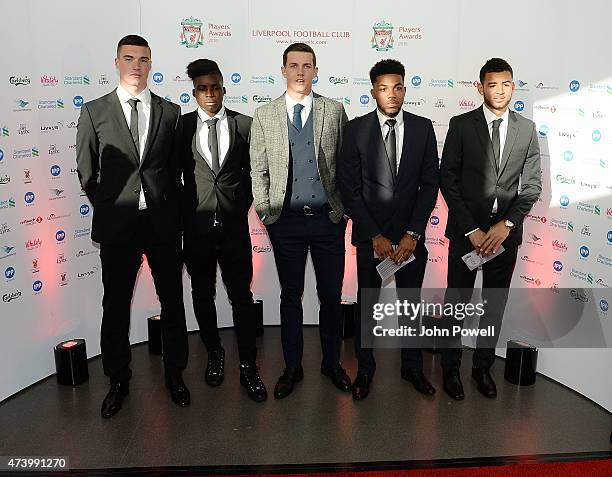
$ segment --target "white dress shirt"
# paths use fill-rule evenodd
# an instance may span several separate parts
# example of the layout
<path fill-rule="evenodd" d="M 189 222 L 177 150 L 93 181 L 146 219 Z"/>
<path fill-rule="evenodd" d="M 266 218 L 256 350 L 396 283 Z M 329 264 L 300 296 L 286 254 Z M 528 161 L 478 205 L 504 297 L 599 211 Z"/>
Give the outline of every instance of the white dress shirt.
<path fill-rule="evenodd" d="M 304 107 L 301 112 L 302 126 L 305 125 L 312 109 L 313 99 L 313 92 L 311 91 L 309 95 L 305 97 L 300 101 L 295 100 L 286 92 L 285 94 L 286 106 L 289 119 L 293 125 L 293 116 L 294 106 L 299 103 L 303 105 Z"/>
<path fill-rule="evenodd" d="M 212 170 L 212 157 L 208 142 L 208 133 L 209 129 L 205 121 L 216 118 L 218 120 L 216 124 L 217 137 L 219 161 L 219 166 L 222 166 L 228 152 L 230 143 L 230 138 L 228 122 L 226 111 L 224 105 L 214 117 L 212 117 L 198 106 L 197 112 L 199 119 L 197 123 L 196 134 L 196 147 L 198 151 L 204 158 Z"/>
<path fill-rule="evenodd" d="M 492 141 L 492 135 L 493 121 L 501 118 L 502 121 L 499 127 L 500 152 L 499 157 L 500 163 L 502 158 L 508 129 L 509 109 L 506 109 L 502 116 L 498 116 L 486 107 L 487 106 L 483 103 L 482 107 L 488 129 L 489 135 Z M 491 212 L 494 216 L 497 212 L 498 205 L 496 197 Z M 475 229 L 464 235 L 469 235 L 479 229 Z"/>
<path fill-rule="evenodd" d="M 402 153 L 404 130 L 404 125 L 403 110 L 400 110 L 398 114 L 394 117 L 388 117 L 377 108 L 376 111 L 381 129 L 383 142 L 390 128 L 385 122 L 390 119 L 396 120 L 395 128 L 396 142 L 396 164 L 397 168 L 395 172 L 399 172 L 400 161 Z"/>
<path fill-rule="evenodd" d="M 136 105 L 138 116 L 139 150 L 140 154 L 140 161 L 142 161 L 148 135 L 151 111 L 151 95 L 150 91 L 147 87 L 136 96 L 133 96 L 119 84 L 116 91 L 118 97 L 129 129 L 131 120 L 131 113 L 132 109 L 128 101 L 131 99 L 138 99 L 139 101 Z M 147 208 L 142 183 L 139 198 L 139 210 L 143 210 Z"/>

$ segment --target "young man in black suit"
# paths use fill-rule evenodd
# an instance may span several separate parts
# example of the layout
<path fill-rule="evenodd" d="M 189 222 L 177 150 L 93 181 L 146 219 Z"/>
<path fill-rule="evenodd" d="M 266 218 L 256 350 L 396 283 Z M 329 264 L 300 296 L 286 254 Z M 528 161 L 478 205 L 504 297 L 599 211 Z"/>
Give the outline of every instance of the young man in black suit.
<path fill-rule="evenodd" d="M 353 221 L 352 242 L 357 248 L 357 268 L 360 305 L 363 298 L 361 291 L 365 288 L 381 288 L 381 279 L 375 267 L 381 260 L 390 257 L 398 264 L 414 255 L 415 259 L 396 272 L 395 277 L 399 295 L 418 302 L 428 256 L 424 236 L 426 225 L 437 199 L 439 183 L 437 144 L 431 120 L 407 112 L 402 109 L 406 89 L 404 85 L 405 70 L 402 64 L 394 59 L 380 60 L 370 71 L 372 95 L 376 101 L 377 110 L 348 122 L 344 135 L 339 172 L 341 196 L 347 212 Z M 359 315 L 355 342 L 358 370 L 353 386 L 353 399 L 366 399 L 376 367 L 372 348 L 363 343 L 362 330 L 372 330 L 373 318 Z M 401 354 L 401 376 L 412 383 L 416 390 L 427 395 L 435 394 L 435 390 L 422 372 L 423 362 L 420 349 L 403 348 Z"/>
<path fill-rule="evenodd" d="M 194 312 L 200 327 L 200 335 L 208 352 L 208 361 L 204 379 L 210 386 L 219 386 L 223 380 L 225 353 L 218 333 L 215 303 L 217 264 L 219 264 L 232 308 L 238 343 L 240 363 L 240 381 L 251 399 L 258 402 L 266 400 L 267 393 L 256 366 L 256 326 L 253 299 L 250 287 L 253 273 L 248 213 L 253 199 L 251 189 L 249 145 L 250 117 L 223 107 L 224 88 L 222 74 L 216 62 L 208 59 L 200 59 L 188 64 L 187 73 L 194 85 L 193 94 L 198 104 L 197 110 L 184 116 L 184 163 L 183 174 L 185 190 L 184 205 L 185 226 L 184 245 L 185 261 L 191 278 Z"/>
<path fill-rule="evenodd" d="M 179 107 L 152 93 L 146 86 L 151 67 L 151 51 L 145 38 L 130 34 L 119 41 L 115 62 L 120 78 L 119 86 L 110 93 L 82 106 L 76 140 L 78 173 L 81 185 L 93 207 L 92 240 L 99 243 L 104 291 L 101 336 L 102 360 L 105 374 L 110 377 L 111 387 L 102 404 L 101 415 L 106 418 L 118 413 L 129 390 L 129 381 L 132 374 L 129 365 L 131 358 L 129 336 L 131 299 L 137 274 L 145 253 L 150 267 L 161 306 L 161 324 L 164 347 L 163 354 L 167 386 L 174 402 L 180 406 L 189 406 L 190 394 L 181 377 L 189 356 L 182 291 L 182 266 L 179 217 L 181 116 Z"/>
<path fill-rule="evenodd" d="M 542 193 L 539 146 L 534 122 L 508 109 L 514 88 L 512 67 L 504 59 L 492 58 L 481 67 L 478 91 L 483 97 L 483 105 L 475 110 L 451 118 L 442 156 L 441 169 L 441 191 L 450 210 L 445 234 L 450 240 L 447 282 L 447 298 L 451 292 L 454 300 L 469 302 L 478 270 L 470 271 L 461 257 L 474 250 L 487 257 L 503 246 L 505 251 L 483 265 L 483 299 L 487 299 L 488 309 L 480 322 L 500 328 L 519 246 L 522 241 L 522 226 L 524 218 Z M 483 344 L 479 341 L 473 356 L 472 375 L 481 393 L 490 398 L 497 397 L 496 385 L 489 371 L 495 359 L 494 338 Z M 442 353 L 444 389 L 453 399 L 460 400 L 465 397 L 459 373 L 462 351 L 459 341 L 455 346 L 443 348 Z"/>

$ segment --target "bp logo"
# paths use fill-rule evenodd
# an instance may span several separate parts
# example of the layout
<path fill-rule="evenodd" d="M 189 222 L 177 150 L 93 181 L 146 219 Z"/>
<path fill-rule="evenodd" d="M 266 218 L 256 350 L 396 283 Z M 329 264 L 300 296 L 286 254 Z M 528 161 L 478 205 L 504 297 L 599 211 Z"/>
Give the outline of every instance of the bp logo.
<path fill-rule="evenodd" d="M 580 249 L 580 253 L 581 257 L 586 258 L 590 255 L 590 251 L 588 247 L 586 246 L 581 246 Z"/>
<path fill-rule="evenodd" d="M 370 99 L 369 95 L 368 95 L 365 94 L 360 96 L 359 100 L 362 105 L 366 105 L 369 103 Z"/>
<path fill-rule="evenodd" d="M 577 92 L 580 88 L 580 84 L 578 80 L 572 80 L 569 84 L 569 88 L 571 92 Z"/>
<path fill-rule="evenodd" d="M 567 195 L 563 195 L 561 196 L 560 197 L 559 202 L 562 207 L 566 207 L 569 205 L 570 201 L 569 197 Z"/>
<path fill-rule="evenodd" d="M 61 171 L 61 169 L 59 165 L 53 165 L 50 169 L 50 173 L 53 177 L 57 177 L 60 175 Z"/>
<path fill-rule="evenodd" d="M 78 95 L 73 98 L 73 105 L 77 108 L 81 108 L 84 102 L 84 100 L 82 96 Z"/>
<path fill-rule="evenodd" d="M 26 192 L 24 196 L 24 200 L 26 204 L 31 204 L 34 202 L 35 198 L 35 194 L 32 192 Z"/>
<path fill-rule="evenodd" d="M 189 103 L 191 98 L 189 94 L 185 92 L 180 95 L 180 101 L 182 104 L 186 104 Z"/>
<path fill-rule="evenodd" d="M 431 225 L 436 226 L 439 224 L 440 220 L 438 216 L 432 216 L 431 215 L 430 220 Z"/>
<path fill-rule="evenodd" d="M 233 84 L 239 84 L 241 80 L 241 76 L 238 72 L 234 72 L 230 77 Z"/>
<path fill-rule="evenodd" d="M 201 30 L 203 23 L 202 21 L 192 16 L 181 21 L 181 25 L 180 44 L 188 48 L 198 48 L 204 44 L 202 31 Z"/>
<path fill-rule="evenodd" d="M 420 76 L 416 75 L 411 78 L 411 83 L 413 87 L 418 87 L 420 86 L 422 82 L 422 78 Z"/>
<path fill-rule="evenodd" d="M 89 205 L 85 204 L 82 204 L 79 209 L 80 213 L 82 216 L 86 216 L 89 213 L 90 209 Z"/>
<path fill-rule="evenodd" d="M 609 310 L 609 302 L 606 300 L 608 299 L 602 298 L 599 303 L 600 309 L 604 312 L 608 312 Z"/>
<path fill-rule="evenodd" d="M 164 79 L 164 77 L 162 73 L 160 72 L 155 72 L 152 76 L 153 82 L 158 85 L 163 83 Z"/>
<path fill-rule="evenodd" d="M 607 238 L 608 242 L 612 244 L 612 230 L 611 230 L 607 232 Z"/>
<path fill-rule="evenodd" d="M 523 111 L 525 107 L 525 103 L 523 101 L 519 100 L 514 103 L 514 107 L 515 111 L 520 112 L 522 112 Z"/>
<path fill-rule="evenodd" d="M 39 280 L 37 280 L 33 283 L 32 287 L 33 291 L 37 293 L 41 291 L 43 287 L 43 282 Z"/>
<path fill-rule="evenodd" d="M 373 24 L 373 35 L 371 38 L 371 47 L 377 51 L 385 52 L 393 48 L 394 39 L 393 36 L 393 25 L 383 20 L 383 21 Z"/>
<path fill-rule="evenodd" d="M 58 230 L 56 233 L 56 241 L 59 242 L 63 242 L 65 239 L 66 235 L 64 231 L 62 230 Z"/>
<path fill-rule="evenodd" d="M 15 275 L 15 271 L 14 267 L 10 266 L 5 269 L 5 276 L 6 280 L 11 280 L 13 279 Z"/>
<path fill-rule="evenodd" d="M 559 272 L 563 270 L 563 266 L 562 262 L 557 260 L 558 261 L 554 261 L 553 266 L 553 267 L 555 271 Z"/>

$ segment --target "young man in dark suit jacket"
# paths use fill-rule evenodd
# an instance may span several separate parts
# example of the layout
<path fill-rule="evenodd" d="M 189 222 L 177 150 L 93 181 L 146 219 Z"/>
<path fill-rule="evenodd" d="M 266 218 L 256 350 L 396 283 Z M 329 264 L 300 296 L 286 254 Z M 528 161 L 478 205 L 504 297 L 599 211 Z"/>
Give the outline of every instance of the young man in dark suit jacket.
<path fill-rule="evenodd" d="M 111 387 L 102 404 L 101 415 L 107 419 L 118 412 L 129 389 L 131 355 L 129 337 L 130 309 L 135 280 L 145 253 L 150 267 L 161 306 L 161 324 L 164 346 L 163 355 L 167 385 L 173 401 L 180 406 L 190 405 L 190 394 L 181 377 L 187 363 L 188 349 L 182 290 L 182 267 L 180 235 L 180 145 L 182 121 L 179 107 L 150 92 L 146 84 L 151 67 L 151 51 L 145 38 L 131 34 L 119 41 L 115 63 L 120 77 L 120 84 L 114 91 L 82 106 L 76 140 L 78 173 L 81 185 L 93 207 L 92 240 L 99 243 L 104 291 L 101 336 L 102 360 L 105 374 L 110 377 Z"/>
<path fill-rule="evenodd" d="M 232 308 L 238 343 L 240 363 L 240 381 L 253 401 L 262 402 L 268 397 L 256 365 L 256 328 L 253 299 L 250 287 L 253 273 L 248 214 L 252 201 L 249 147 L 250 117 L 223 107 L 224 88 L 222 74 L 216 62 L 208 59 L 200 59 L 188 64 L 187 73 L 194 85 L 193 93 L 198 103 L 198 109 L 184 116 L 183 140 L 184 211 L 185 223 L 184 246 L 185 261 L 191 278 L 194 312 L 200 327 L 200 335 L 208 352 L 208 361 L 204 379 L 210 386 L 219 386 L 223 380 L 225 354 L 218 332 L 215 302 L 217 266 L 219 264 Z"/>
<path fill-rule="evenodd" d="M 505 251 L 483 265 L 483 299 L 487 300 L 487 309 L 480 321 L 481 327 L 492 325 L 499 331 L 516 260 L 518 247 L 522 241 L 522 223 L 542 191 L 539 146 L 534 122 L 508 109 L 514 88 L 512 67 L 504 59 L 492 58 L 481 68 L 478 89 L 484 100 L 482 107 L 451 118 L 444 147 L 441 165 L 441 191 L 447 203 L 449 212 L 445 235 L 450 240 L 447 282 L 447 298 L 453 301 L 469 302 L 478 271 L 468 269 L 461 257 L 474 250 L 487 257 L 503 246 Z M 497 396 L 496 385 L 489 371 L 495 359 L 495 336 L 479 341 L 473 356 L 472 375 L 480 392 L 491 399 Z M 460 340 L 456 345 L 442 349 L 442 362 L 445 392 L 458 401 L 465 397 L 459 373 L 462 352 Z"/>
<path fill-rule="evenodd" d="M 377 105 L 376 110 L 364 116 L 353 119 L 346 126 L 338 171 L 341 195 L 348 215 L 353 219 L 352 242 L 357 248 L 357 268 L 360 306 L 363 300 L 362 289 L 367 288 L 381 288 L 381 279 L 375 267 L 381 260 L 390 257 L 398 264 L 414 255 L 415 259 L 396 272 L 395 277 L 399 297 L 418 303 L 428 257 L 424 236 L 426 225 L 437 199 L 439 183 L 437 144 L 431 120 L 407 112 L 402 109 L 406 89 L 404 85 L 405 69 L 397 60 L 386 59 L 379 62 L 371 70 L 372 93 Z M 367 397 L 376 366 L 371 345 L 365 338 L 371 335 L 374 319 L 359 314 L 355 343 L 358 366 L 357 376 L 353 384 L 353 399 L 360 400 Z M 423 362 L 420 348 L 402 348 L 401 376 L 413 384 L 416 390 L 427 395 L 435 394 L 435 390 L 422 372 Z"/>

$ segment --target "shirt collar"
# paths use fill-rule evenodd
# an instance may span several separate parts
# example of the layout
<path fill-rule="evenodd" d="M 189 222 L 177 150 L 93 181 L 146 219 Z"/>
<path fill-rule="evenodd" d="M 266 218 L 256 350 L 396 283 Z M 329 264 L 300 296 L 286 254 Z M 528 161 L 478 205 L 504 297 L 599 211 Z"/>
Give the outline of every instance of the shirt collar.
<path fill-rule="evenodd" d="M 226 116 L 226 110 L 224 106 L 222 106 L 220 110 L 218 112 L 214 117 L 210 117 L 202 108 L 198 106 L 198 115 L 202 122 L 204 122 L 208 120 L 216 118 L 220 121 L 224 119 Z"/>
<path fill-rule="evenodd" d="M 494 113 L 488 109 L 484 103 L 483 103 L 482 107 L 487 125 L 489 125 L 495 120 L 500 118 L 503 119 L 502 124 L 506 124 L 508 123 L 509 113 L 509 108 L 506 109 L 506 110 L 501 117 L 499 117 Z"/>
<path fill-rule="evenodd" d="M 303 105 L 307 109 L 312 107 L 313 97 L 313 92 L 311 91 L 309 95 L 305 97 L 300 101 L 294 100 L 286 91 L 285 95 L 286 105 L 288 110 L 293 110 L 293 107 L 298 103 Z"/>
<path fill-rule="evenodd" d="M 395 127 L 402 127 L 403 125 L 404 120 L 403 115 L 403 109 L 399 111 L 399 113 L 394 117 L 388 117 L 377 108 L 376 112 L 381 128 L 384 126 L 386 121 L 390 119 L 393 119 L 397 121 Z"/>
<path fill-rule="evenodd" d="M 151 103 L 151 93 L 148 87 L 141 91 L 137 96 L 133 96 L 126 90 L 120 85 L 118 85 L 117 90 L 117 95 L 121 103 L 125 103 L 132 98 L 140 100 L 144 105 L 149 107 Z"/>

